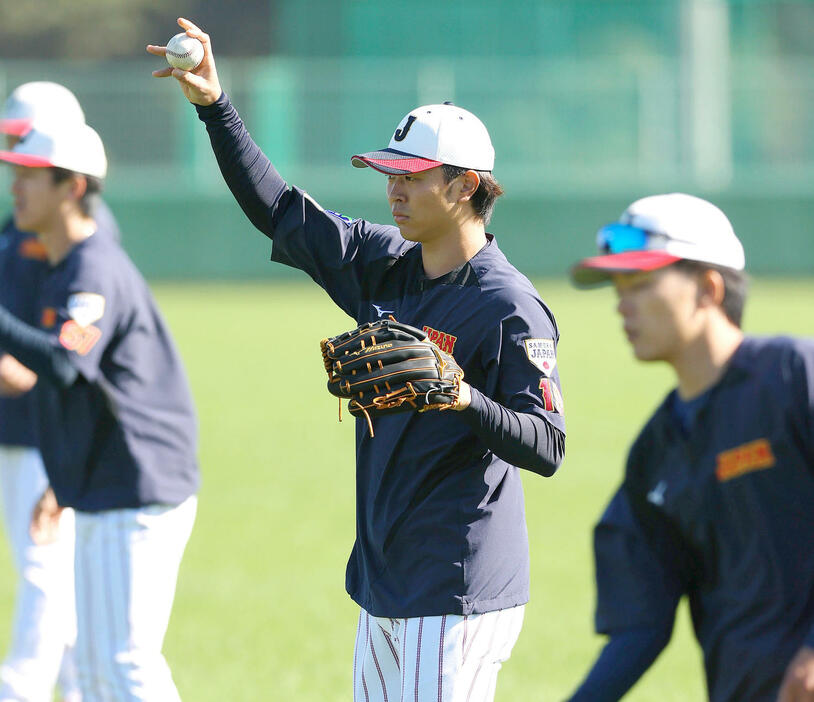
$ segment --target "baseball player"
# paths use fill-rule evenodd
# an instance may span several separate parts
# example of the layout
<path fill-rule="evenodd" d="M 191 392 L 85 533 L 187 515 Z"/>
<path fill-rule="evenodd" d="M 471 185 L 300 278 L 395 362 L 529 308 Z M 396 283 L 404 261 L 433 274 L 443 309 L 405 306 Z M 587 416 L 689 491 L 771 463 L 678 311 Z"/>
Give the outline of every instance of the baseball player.
<path fill-rule="evenodd" d="M 424 106 L 411 111 L 399 124 L 387 149 L 353 156 L 356 167 L 371 167 L 387 175 L 387 196 L 397 227 L 355 220 L 322 208 L 302 190 L 287 185 L 253 141 L 218 81 L 208 36 L 184 19 L 178 24 L 204 43 L 206 57 L 194 73 L 168 69 L 154 72 L 157 77 L 175 76 L 205 123 L 224 178 L 249 219 L 273 241 L 272 260 L 304 270 L 359 324 L 390 317 L 423 330 L 466 371 L 455 411 L 393 414 L 377 417 L 374 436 L 363 418 L 356 426 L 356 540 L 347 566 L 346 589 L 360 607 L 354 655 L 354 700 L 472 701 L 493 699 L 497 674 L 518 637 L 529 592 L 529 564 L 520 467 L 550 477 L 563 459 L 565 431 L 555 352 L 558 336 L 555 319 L 526 278 L 510 265 L 485 227 L 501 188 L 492 175 L 494 153 L 486 127 L 473 114 L 450 104 Z M 162 56 L 165 47 L 149 46 L 147 51 Z"/>
<path fill-rule="evenodd" d="M 677 602 L 688 596 L 695 634 L 703 652 L 709 698 L 714 702 L 801 702 L 814 700 L 814 342 L 810 339 L 748 337 L 739 328 L 746 295 L 744 251 L 725 214 L 709 202 L 682 193 L 646 197 L 631 204 L 618 221 L 598 231 L 600 255 L 580 261 L 571 272 L 579 287 L 611 282 L 616 289 L 624 330 L 638 360 L 667 362 L 676 372 L 677 386 L 662 402 L 631 447 L 623 481 L 597 525 L 594 536 L 597 589 L 596 629 L 610 638 L 571 702 L 618 700 L 636 682 L 670 640 Z"/>
<path fill-rule="evenodd" d="M 8 653 L 0 669 L 0 700 L 51 701 L 57 676 L 64 700 L 79 700 L 79 695 L 70 652 L 75 636 L 73 584 L 73 512 L 66 511 L 53 538 L 41 543 L 32 541 L 29 529 L 32 510 L 48 485 L 36 441 L 29 390 L 36 384 L 36 375 L 0 349 L 0 484 L 5 525 L 18 578 L 13 625 Z M 34 235 L 18 232 L 10 216 L 0 227 L 0 303 L 29 323 L 35 323 L 37 290 L 46 269 L 44 248 Z M 0 114 L 0 128 L 9 149 L 29 130 L 34 122 L 84 123 L 84 115 L 76 97 L 65 87 L 55 83 L 38 81 L 24 84 L 15 89 L 7 99 Z"/>
<path fill-rule="evenodd" d="M 50 486 L 37 505 L 31 529 L 35 536 L 49 530 L 66 507 L 75 509 L 76 662 L 83 702 L 180 699 L 161 651 L 173 599 L 178 567 L 193 524 L 199 478 L 196 457 L 196 422 L 188 384 L 177 351 L 143 279 L 109 231 L 92 214 L 106 170 L 105 150 L 97 133 L 85 124 L 35 126 L 10 150 L 0 152 L 0 159 L 14 165 L 14 216 L 17 229 L 36 233 L 46 252 L 48 266 L 40 284 L 35 325 L 27 323 L 0 306 L 0 345 L 39 377 L 33 392 L 38 443 Z"/>

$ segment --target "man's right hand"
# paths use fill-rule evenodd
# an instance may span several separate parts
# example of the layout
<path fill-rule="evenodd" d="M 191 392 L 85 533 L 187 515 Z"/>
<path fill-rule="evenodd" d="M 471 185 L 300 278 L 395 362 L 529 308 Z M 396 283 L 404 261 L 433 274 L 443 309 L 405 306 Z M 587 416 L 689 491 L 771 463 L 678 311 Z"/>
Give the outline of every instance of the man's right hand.
<path fill-rule="evenodd" d="M 191 71 L 187 71 L 169 66 L 152 72 L 153 76 L 158 78 L 173 77 L 178 81 L 185 96 L 190 102 L 197 105 L 206 106 L 215 102 L 220 96 L 222 91 L 217 74 L 209 36 L 187 19 L 179 18 L 178 23 L 181 28 L 185 30 L 187 35 L 196 38 L 204 45 L 204 56 L 200 64 Z M 148 53 L 164 57 L 166 53 L 166 46 L 148 45 L 146 49 Z"/>

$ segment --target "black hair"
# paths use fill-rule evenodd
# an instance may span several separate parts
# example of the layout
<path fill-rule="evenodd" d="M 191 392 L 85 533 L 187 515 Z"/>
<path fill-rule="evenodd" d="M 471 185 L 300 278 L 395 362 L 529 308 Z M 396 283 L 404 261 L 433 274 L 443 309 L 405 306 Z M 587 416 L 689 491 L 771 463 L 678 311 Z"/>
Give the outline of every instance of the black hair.
<path fill-rule="evenodd" d="M 59 184 L 77 175 L 83 175 L 86 180 L 86 188 L 84 193 L 78 203 L 81 210 L 84 215 L 89 217 L 93 216 L 99 201 L 102 188 L 102 180 L 96 177 L 84 174 L 80 174 L 70 170 L 58 167 L 50 168 L 54 184 Z"/>
<path fill-rule="evenodd" d="M 480 181 L 478 188 L 472 196 L 470 201 L 477 217 L 487 225 L 491 219 L 492 214 L 497 198 L 504 194 L 504 189 L 494 177 L 490 171 L 477 171 Z M 443 164 L 442 170 L 447 183 L 471 169 Z"/>
<path fill-rule="evenodd" d="M 742 324 L 742 320 L 749 284 L 749 278 L 745 272 L 722 266 L 690 260 L 681 260 L 672 265 L 677 269 L 691 275 L 699 276 L 710 269 L 716 271 L 722 276 L 725 288 L 724 296 L 721 306 L 727 318 L 736 326 L 740 328 Z"/>

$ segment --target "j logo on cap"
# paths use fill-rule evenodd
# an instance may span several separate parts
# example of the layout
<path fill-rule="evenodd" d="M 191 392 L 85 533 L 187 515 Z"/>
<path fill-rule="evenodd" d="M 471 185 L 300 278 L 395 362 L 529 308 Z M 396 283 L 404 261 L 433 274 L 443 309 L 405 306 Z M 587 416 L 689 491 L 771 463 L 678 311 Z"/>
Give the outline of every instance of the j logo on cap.
<path fill-rule="evenodd" d="M 416 118 L 414 115 L 409 115 L 406 123 L 404 127 L 399 128 L 395 131 L 393 139 L 400 142 L 404 140 L 409 130 Z"/>

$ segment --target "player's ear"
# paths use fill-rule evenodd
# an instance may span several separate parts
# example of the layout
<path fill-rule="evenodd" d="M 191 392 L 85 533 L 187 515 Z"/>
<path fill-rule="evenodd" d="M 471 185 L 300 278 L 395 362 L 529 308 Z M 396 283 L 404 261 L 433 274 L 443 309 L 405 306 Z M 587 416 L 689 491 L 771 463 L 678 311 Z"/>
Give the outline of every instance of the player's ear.
<path fill-rule="evenodd" d="M 725 283 L 723 277 L 719 271 L 711 269 L 707 269 L 701 275 L 699 281 L 699 302 L 718 306 L 722 306 L 725 295 Z"/>
<path fill-rule="evenodd" d="M 74 174 L 70 180 L 70 192 L 72 199 L 78 202 L 84 196 L 87 189 L 87 178 L 81 174 Z"/>
<path fill-rule="evenodd" d="M 480 184 L 480 176 L 475 170 L 468 170 L 458 177 L 460 181 L 459 200 L 466 201 L 470 200 L 477 190 Z"/>

